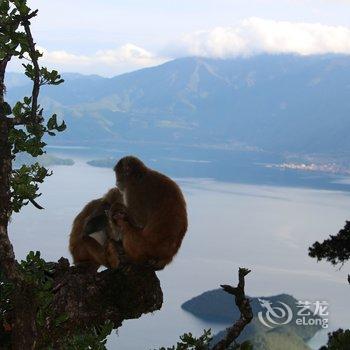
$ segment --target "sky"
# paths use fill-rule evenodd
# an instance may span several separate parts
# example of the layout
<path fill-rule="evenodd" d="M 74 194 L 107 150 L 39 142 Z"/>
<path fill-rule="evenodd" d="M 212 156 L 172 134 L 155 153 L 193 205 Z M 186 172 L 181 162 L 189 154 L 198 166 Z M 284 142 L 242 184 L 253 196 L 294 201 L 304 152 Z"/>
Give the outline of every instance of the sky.
<path fill-rule="evenodd" d="M 304 55 L 330 53 L 343 53 L 350 54 L 350 0 L 150 0 L 73 0 L 28 0 L 30 8 L 39 8 L 39 16 L 32 21 L 34 35 L 38 45 L 44 54 L 42 64 L 66 72 L 112 76 L 142 68 L 157 65 L 178 57 L 195 56 L 214 58 L 230 58 L 239 55 L 247 56 L 262 53 L 292 53 Z M 19 66 L 13 63 L 10 69 L 17 70 Z"/>

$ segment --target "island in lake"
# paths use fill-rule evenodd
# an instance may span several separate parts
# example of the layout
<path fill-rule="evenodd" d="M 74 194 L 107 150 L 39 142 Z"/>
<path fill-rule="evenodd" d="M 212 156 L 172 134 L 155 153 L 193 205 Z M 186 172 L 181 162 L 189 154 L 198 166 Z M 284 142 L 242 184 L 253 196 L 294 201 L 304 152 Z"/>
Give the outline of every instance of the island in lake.
<path fill-rule="evenodd" d="M 87 164 L 95 167 L 110 168 L 112 169 L 115 166 L 116 162 L 116 158 L 112 157 L 110 157 L 108 158 L 98 159 L 87 161 Z"/>
<path fill-rule="evenodd" d="M 45 167 L 47 167 L 59 165 L 70 166 L 74 165 L 74 161 L 72 159 L 66 158 L 61 158 L 57 156 L 50 154 L 44 154 L 40 156 L 36 157 L 33 157 L 26 153 L 20 153 L 16 155 L 15 163 L 15 167 L 19 167 L 23 164 L 29 165 L 33 164 L 37 162 L 41 165 Z"/>
<path fill-rule="evenodd" d="M 311 314 L 305 317 L 305 323 L 308 325 L 299 325 L 297 321 L 300 317 L 297 313 L 301 311 L 298 305 L 298 300 L 291 296 L 286 294 L 282 294 L 274 296 L 250 298 L 254 317 L 252 321 L 244 330 L 238 339 L 238 343 L 248 340 L 252 343 L 254 350 L 279 350 L 283 349 L 294 350 L 311 350 L 307 344 L 322 327 L 323 320 L 320 316 Z M 198 318 L 213 323 L 223 323 L 223 330 L 214 336 L 213 340 L 214 344 L 224 337 L 226 332 L 224 328 L 231 324 L 240 317 L 240 313 L 234 302 L 232 296 L 220 289 L 210 291 L 206 292 L 187 301 L 181 306 L 183 310 L 189 312 Z M 277 314 L 285 307 L 282 305 L 288 305 L 291 310 L 286 312 L 285 316 L 275 320 L 276 324 L 269 323 L 266 317 L 266 310 L 258 299 L 268 301 L 274 307 Z M 258 318 L 259 312 L 262 315 L 269 327 L 265 326 Z M 292 315 L 289 322 L 288 315 Z"/>

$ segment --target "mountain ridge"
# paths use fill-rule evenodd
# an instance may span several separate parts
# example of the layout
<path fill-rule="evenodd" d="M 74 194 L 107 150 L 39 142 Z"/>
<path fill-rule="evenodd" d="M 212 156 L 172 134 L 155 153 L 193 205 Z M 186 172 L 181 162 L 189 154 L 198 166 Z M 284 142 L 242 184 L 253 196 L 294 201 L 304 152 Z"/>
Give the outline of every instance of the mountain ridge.
<path fill-rule="evenodd" d="M 347 129 L 350 125 L 350 56 L 340 55 L 300 56 L 292 55 L 259 55 L 246 58 L 227 59 L 182 58 L 167 62 L 155 67 L 147 68 L 110 78 L 105 78 L 94 75 L 65 74 L 66 83 L 54 88 L 43 88 L 41 102 L 51 112 L 57 112 L 68 124 L 68 131 L 60 136 L 60 141 L 72 144 L 93 143 L 97 145 L 112 144 L 117 141 L 195 144 L 240 144 L 250 148 L 280 153 L 325 153 L 330 154 L 350 152 L 350 141 L 347 137 Z M 14 84 L 14 74 L 8 74 L 8 97 L 11 103 L 24 95 L 29 87 L 20 83 Z"/>

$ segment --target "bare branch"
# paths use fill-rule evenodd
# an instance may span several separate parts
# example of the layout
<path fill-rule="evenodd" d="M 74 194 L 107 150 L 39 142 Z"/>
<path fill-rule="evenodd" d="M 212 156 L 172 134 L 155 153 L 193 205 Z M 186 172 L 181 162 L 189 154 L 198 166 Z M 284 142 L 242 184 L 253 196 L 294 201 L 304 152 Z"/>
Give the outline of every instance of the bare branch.
<path fill-rule="evenodd" d="M 226 285 L 221 285 L 225 292 L 229 293 L 235 297 L 235 302 L 241 313 L 240 318 L 231 327 L 227 328 L 226 332 L 226 337 L 213 346 L 212 350 L 224 350 L 228 348 L 239 336 L 246 326 L 250 323 L 253 318 L 253 314 L 249 299 L 246 297 L 244 287 L 245 289 L 245 276 L 251 272 L 250 270 L 243 268 L 239 268 L 239 282 L 237 287 Z"/>
<path fill-rule="evenodd" d="M 45 209 L 32 198 L 29 198 L 30 203 L 36 208 L 40 210 L 41 210 Z"/>

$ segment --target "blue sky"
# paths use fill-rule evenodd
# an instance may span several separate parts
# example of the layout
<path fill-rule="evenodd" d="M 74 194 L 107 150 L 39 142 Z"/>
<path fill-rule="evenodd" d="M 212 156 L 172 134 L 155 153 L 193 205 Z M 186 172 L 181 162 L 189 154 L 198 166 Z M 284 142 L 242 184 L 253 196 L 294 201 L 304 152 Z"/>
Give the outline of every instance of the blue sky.
<path fill-rule="evenodd" d="M 39 9 L 39 15 L 33 24 L 36 41 L 45 53 L 43 63 L 58 68 L 62 71 L 73 71 L 87 74 L 94 73 L 109 76 L 161 63 L 173 58 L 191 55 L 224 58 L 265 52 L 272 53 L 291 53 L 307 54 L 331 52 L 350 53 L 350 0 L 239 0 L 129 0 L 125 1 L 103 0 L 49 0 L 29 0 L 30 7 Z"/>

